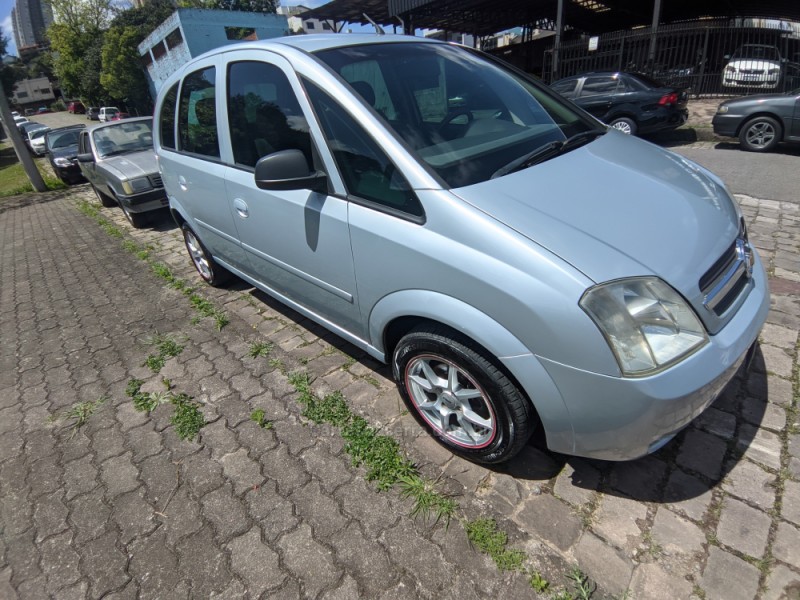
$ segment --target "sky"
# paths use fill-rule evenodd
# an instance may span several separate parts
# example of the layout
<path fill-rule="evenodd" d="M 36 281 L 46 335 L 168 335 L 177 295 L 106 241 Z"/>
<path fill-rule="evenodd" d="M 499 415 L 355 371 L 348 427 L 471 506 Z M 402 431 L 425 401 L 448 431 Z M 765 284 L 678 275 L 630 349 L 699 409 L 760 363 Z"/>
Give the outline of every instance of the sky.
<path fill-rule="evenodd" d="M 13 31 L 11 23 L 11 11 L 15 4 L 15 0 L 0 0 L 0 29 L 3 33 L 3 37 L 8 40 L 7 54 L 13 55 L 17 54 L 16 46 L 14 40 Z M 287 6 L 301 4 L 310 8 L 315 8 L 330 1 L 328 0 L 284 0 L 280 3 Z"/>

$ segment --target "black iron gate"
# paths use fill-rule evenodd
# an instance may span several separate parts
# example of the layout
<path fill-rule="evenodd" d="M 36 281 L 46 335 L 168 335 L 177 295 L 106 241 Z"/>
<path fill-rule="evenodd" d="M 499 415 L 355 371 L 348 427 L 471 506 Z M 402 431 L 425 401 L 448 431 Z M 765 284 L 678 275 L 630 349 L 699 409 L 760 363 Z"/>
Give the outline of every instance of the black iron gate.
<path fill-rule="evenodd" d="M 624 70 L 643 72 L 672 85 L 687 87 L 697 96 L 726 96 L 760 92 L 781 92 L 800 88 L 800 24 L 776 20 L 735 18 L 697 21 L 659 26 L 655 36 L 655 51 L 651 57 L 652 32 L 650 27 L 604 34 L 593 38 L 587 35 L 560 43 L 558 78 L 589 71 Z M 553 80 L 552 48 L 544 53 L 542 78 L 549 83 Z"/>

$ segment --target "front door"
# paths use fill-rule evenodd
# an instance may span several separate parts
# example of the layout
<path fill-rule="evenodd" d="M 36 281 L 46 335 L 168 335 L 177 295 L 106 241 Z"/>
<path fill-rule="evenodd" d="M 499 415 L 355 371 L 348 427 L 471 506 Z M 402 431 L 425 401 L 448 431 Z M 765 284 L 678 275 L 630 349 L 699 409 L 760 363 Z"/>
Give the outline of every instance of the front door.
<path fill-rule="evenodd" d="M 356 287 L 348 224 L 348 203 L 346 199 L 308 190 L 266 191 L 255 186 L 254 167 L 259 158 L 280 150 L 299 149 L 304 153 L 310 169 L 322 167 L 309 126 L 307 105 L 303 109 L 295 88 L 299 83 L 289 64 L 281 57 L 245 51 L 230 55 L 226 69 L 227 90 L 226 105 L 233 166 L 227 169 L 225 179 L 229 207 L 252 273 L 269 288 L 306 308 L 325 320 L 359 337 L 364 333 L 356 295 Z"/>

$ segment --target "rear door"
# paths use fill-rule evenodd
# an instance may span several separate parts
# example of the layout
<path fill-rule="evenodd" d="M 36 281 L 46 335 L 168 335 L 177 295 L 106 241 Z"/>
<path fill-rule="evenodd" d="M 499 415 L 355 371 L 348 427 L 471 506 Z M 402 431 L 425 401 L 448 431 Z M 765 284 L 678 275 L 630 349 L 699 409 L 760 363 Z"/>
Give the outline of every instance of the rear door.
<path fill-rule="evenodd" d="M 348 202 L 346 198 L 308 190 L 270 191 L 260 189 L 255 185 L 254 166 L 260 158 L 281 150 L 298 149 L 302 151 L 310 168 L 332 172 L 332 165 L 324 165 L 317 150 L 318 128 L 312 125 L 313 115 L 294 71 L 285 59 L 275 54 L 261 51 L 226 52 L 226 130 L 230 140 L 225 181 L 228 204 L 252 273 L 270 289 L 307 309 L 327 321 L 360 337 L 364 331 L 358 304 L 348 222 Z"/>
<path fill-rule="evenodd" d="M 604 120 L 611 108 L 614 101 L 614 97 L 618 90 L 619 80 L 616 75 L 591 75 L 586 77 L 580 90 L 576 102 L 588 112 L 600 120 Z"/>

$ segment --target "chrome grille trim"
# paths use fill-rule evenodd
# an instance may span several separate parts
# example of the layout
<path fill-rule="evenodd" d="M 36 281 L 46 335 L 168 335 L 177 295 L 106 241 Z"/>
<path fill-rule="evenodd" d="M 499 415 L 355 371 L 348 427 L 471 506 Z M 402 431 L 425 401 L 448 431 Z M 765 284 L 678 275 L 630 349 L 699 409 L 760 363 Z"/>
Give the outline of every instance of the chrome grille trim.
<path fill-rule="evenodd" d="M 739 237 L 725 255 L 723 264 L 721 258 L 712 268 L 709 273 L 715 272 L 710 280 L 705 275 L 700 281 L 706 285 L 701 286 L 704 307 L 718 315 L 724 313 L 743 289 L 745 282 L 751 278 L 754 261 L 753 251 L 745 237 Z"/>

